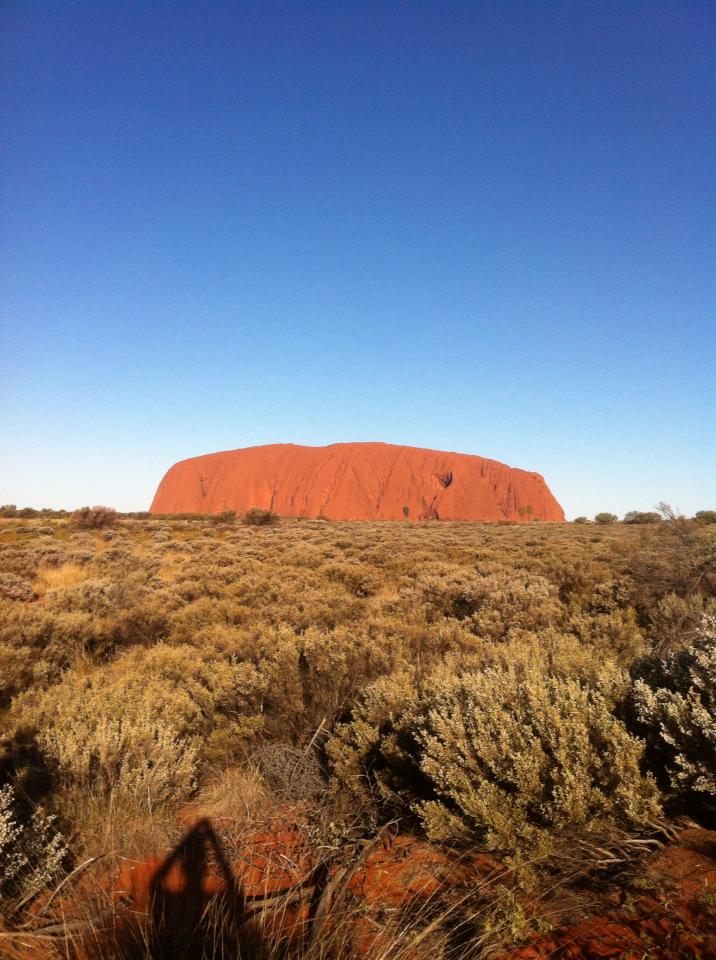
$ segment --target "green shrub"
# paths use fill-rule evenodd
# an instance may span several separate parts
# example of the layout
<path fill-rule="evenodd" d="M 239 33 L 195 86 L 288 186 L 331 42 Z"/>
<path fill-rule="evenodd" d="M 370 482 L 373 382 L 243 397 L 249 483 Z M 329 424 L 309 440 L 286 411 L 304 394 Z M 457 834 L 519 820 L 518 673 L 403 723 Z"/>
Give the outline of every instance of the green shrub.
<path fill-rule="evenodd" d="M 558 627 L 563 621 L 566 611 L 559 598 L 557 588 L 546 577 L 523 571 L 516 571 L 512 573 L 500 573 L 480 578 L 473 598 L 477 601 L 474 611 L 465 619 L 466 626 L 478 636 L 501 641 L 513 633 L 521 631 L 539 631 L 548 627 Z"/>
<path fill-rule="evenodd" d="M 684 649 L 700 635 L 704 615 L 710 613 L 716 616 L 716 601 L 697 594 L 691 594 L 682 597 L 672 592 L 665 595 L 654 602 L 649 610 L 647 631 L 651 641 L 652 652 L 663 656 L 671 651 Z"/>
<path fill-rule="evenodd" d="M 346 790 L 357 802 L 394 813 L 408 806 L 419 816 L 429 836 L 437 840 L 482 840 L 491 848 L 524 856 L 549 852 L 552 836 L 576 828 L 592 829 L 606 822 L 638 823 L 659 813 L 656 784 L 640 770 L 643 746 L 614 714 L 629 685 L 628 675 L 607 662 L 600 668 L 596 659 L 585 659 L 580 674 L 569 676 L 569 659 L 514 647 L 481 671 L 455 672 L 454 666 L 446 665 L 419 685 L 409 672 L 373 683 L 360 697 L 349 722 L 339 727 L 326 749 L 332 766 L 334 794 Z"/>
<path fill-rule="evenodd" d="M 12 785 L 0 786 L 0 914 L 11 909 L 15 902 L 33 898 L 58 875 L 63 860 L 67 853 L 63 838 L 53 827 L 53 818 L 46 816 L 42 808 L 36 808 L 28 819 L 23 815 Z"/>
<path fill-rule="evenodd" d="M 69 673 L 61 682 L 39 694 L 30 693 L 13 705 L 17 716 L 37 730 L 37 740 L 45 755 L 55 764 L 62 782 L 94 796 L 114 794 L 151 807 L 186 796 L 195 786 L 201 748 L 201 738 L 207 738 L 221 721 L 231 728 L 238 743 L 253 735 L 260 727 L 259 705 L 261 684 L 250 664 L 235 664 L 189 647 L 158 646 L 149 650 L 133 649 L 108 666 L 85 673 Z"/>
<path fill-rule="evenodd" d="M 632 595 L 632 602 L 645 621 L 649 618 L 656 603 L 668 594 L 684 597 L 698 595 L 705 597 L 716 597 L 716 530 L 712 526 L 691 523 L 673 514 L 653 526 L 649 537 L 644 537 L 640 550 L 633 549 L 628 559 L 629 570 L 637 588 Z"/>
<path fill-rule="evenodd" d="M 237 513 L 235 510 L 227 509 L 213 516 L 212 521 L 216 526 L 226 526 L 233 525 L 237 517 Z"/>
<path fill-rule="evenodd" d="M 646 741 L 646 761 L 670 797 L 687 804 L 691 800 L 706 800 L 716 807 L 716 618 L 708 617 L 703 620 L 699 637 L 684 649 L 662 656 L 654 653 L 637 662 L 633 668 L 634 684 L 629 703 L 628 714 L 635 732 Z"/>
<path fill-rule="evenodd" d="M 572 615 L 569 620 L 568 628 L 586 648 L 595 651 L 603 657 L 613 658 L 626 666 L 630 665 L 636 657 L 642 654 L 645 648 L 645 641 L 643 632 L 637 624 L 633 609 L 618 607 L 608 608 L 609 598 L 597 593 L 594 599 L 594 608 L 587 612 Z"/>
<path fill-rule="evenodd" d="M 628 524 L 637 524 L 641 525 L 646 524 L 653 524 L 661 522 L 662 518 L 660 514 L 656 512 L 630 511 L 624 515 L 623 523 Z"/>
<path fill-rule="evenodd" d="M 603 525 L 609 524 L 617 522 L 618 518 L 615 514 L 608 512 L 601 512 L 595 515 L 594 520 L 597 523 Z"/>
<path fill-rule="evenodd" d="M 433 796 L 432 788 L 420 770 L 418 745 L 414 735 L 412 720 L 420 699 L 415 676 L 411 671 L 405 670 L 377 680 L 363 689 L 353 709 L 350 721 L 339 725 L 326 747 L 332 775 L 331 788 L 335 796 L 347 795 L 353 808 L 371 811 L 381 810 L 388 815 L 409 812 L 417 797 Z"/>
<path fill-rule="evenodd" d="M 255 507 L 250 509 L 243 515 L 243 522 L 249 526 L 264 526 L 275 525 L 278 521 L 278 515 L 271 510 Z"/>
<path fill-rule="evenodd" d="M 24 602 L 30 601 L 35 598 L 35 592 L 31 583 L 19 576 L 11 572 L 0 573 L 0 599 Z"/>
<path fill-rule="evenodd" d="M 538 671 L 507 667 L 447 680 L 438 686 L 428 699 L 424 722 L 417 735 L 422 750 L 421 769 L 433 781 L 438 799 L 417 805 L 429 836 L 438 839 L 483 835 L 490 848 L 512 851 L 549 849 L 549 833 L 579 826 L 589 828 L 605 820 L 639 823 L 659 812 L 655 784 L 639 771 L 643 746 L 613 714 L 619 683 L 610 678 L 602 687 L 588 688 L 576 680 L 546 675 Z"/>
<path fill-rule="evenodd" d="M 700 510 L 694 516 L 694 520 L 702 524 L 716 524 L 716 510 Z"/>
<path fill-rule="evenodd" d="M 477 636 L 499 640 L 504 639 L 511 630 L 537 630 L 560 623 L 566 612 L 560 603 L 555 586 L 544 577 L 523 571 L 499 572 L 486 575 L 471 575 L 463 571 L 445 570 L 420 576 L 403 591 L 407 601 L 420 604 L 428 620 L 445 617 L 462 621 Z"/>
<path fill-rule="evenodd" d="M 380 572 L 376 568 L 354 561 L 349 563 L 332 563 L 325 566 L 323 570 L 330 580 L 343 583 L 352 595 L 359 598 L 370 597 L 379 591 L 381 584 Z"/>

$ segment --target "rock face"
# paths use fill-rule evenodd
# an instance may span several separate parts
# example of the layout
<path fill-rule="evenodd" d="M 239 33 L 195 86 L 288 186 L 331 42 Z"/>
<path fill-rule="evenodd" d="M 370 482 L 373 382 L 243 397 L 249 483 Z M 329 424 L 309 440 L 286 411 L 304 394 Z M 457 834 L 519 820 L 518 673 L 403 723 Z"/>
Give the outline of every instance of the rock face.
<path fill-rule="evenodd" d="M 160 483 L 150 509 L 152 513 L 217 513 L 228 508 L 242 513 L 253 507 L 268 508 L 283 516 L 320 517 L 342 520 L 419 520 L 428 519 L 494 521 L 564 521 L 564 512 L 540 475 L 476 456 L 380 443 L 343 443 L 319 447 L 279 444 L 233 450 L 182 460 L 170 468 Z"/>

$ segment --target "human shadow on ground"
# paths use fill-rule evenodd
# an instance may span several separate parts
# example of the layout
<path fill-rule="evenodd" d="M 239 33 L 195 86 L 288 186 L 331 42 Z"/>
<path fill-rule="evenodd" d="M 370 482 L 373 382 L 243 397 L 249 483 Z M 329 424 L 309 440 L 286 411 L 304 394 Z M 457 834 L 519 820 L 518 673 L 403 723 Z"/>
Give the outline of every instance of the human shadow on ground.
<path fill-rule="evenodd" d="M 208 819 L 201 819 L 183 837 L 153 877 L 150 894 L 150 922 L 148 934 L 147 953 L 151 960 L 204 960 L 208 958 L 231 958 L 255 955 L 258 944 L 248 940 L 242 929 L 246 916 L 246 897 L 237 883 L 217 835 Z"/>

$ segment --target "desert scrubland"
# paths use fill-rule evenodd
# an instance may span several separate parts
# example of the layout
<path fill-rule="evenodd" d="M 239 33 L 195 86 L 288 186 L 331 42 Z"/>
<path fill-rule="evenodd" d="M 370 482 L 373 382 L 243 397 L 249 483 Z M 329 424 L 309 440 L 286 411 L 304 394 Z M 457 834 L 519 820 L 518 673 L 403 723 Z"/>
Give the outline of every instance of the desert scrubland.
<path fill-rule="evenodd" d="M 227 517 L 111 517 L 96 529 L 71 518 L 0 519 L 0 955 L 11 957 L 216 957 L 297 955 L 395 957 L 590 956 L 588 944 L 617 936 L 611 956 L 712 956 L 716 921 L 716 541 L 716 526 L 672 518 L 653 524 L 338 522 L 282 519 L 262 526 Z"/>

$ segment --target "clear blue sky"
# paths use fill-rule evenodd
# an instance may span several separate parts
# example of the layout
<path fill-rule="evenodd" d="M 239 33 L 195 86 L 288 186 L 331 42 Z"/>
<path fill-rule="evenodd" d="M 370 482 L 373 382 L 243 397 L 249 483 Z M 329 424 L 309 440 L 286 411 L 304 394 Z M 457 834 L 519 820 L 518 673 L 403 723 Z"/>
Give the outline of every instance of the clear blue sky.
<path fill-rule="evenodd" d="M 187 456 L 260 443 L 380 440 L 475 453 L 543 473 L 568 515 L 649 508 L 663 499 L 687 512 L 716 507 L 715 195 L 716 7 L 708 0 L 558 0 L 447 2 L 133 2 L 6 0 L 0 5 L 1 212 L 0 503 L 68 507 L 97 502 L 144 510 L 169 464 Z"/>

